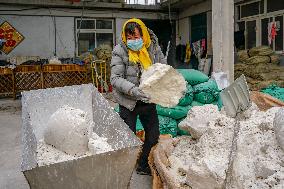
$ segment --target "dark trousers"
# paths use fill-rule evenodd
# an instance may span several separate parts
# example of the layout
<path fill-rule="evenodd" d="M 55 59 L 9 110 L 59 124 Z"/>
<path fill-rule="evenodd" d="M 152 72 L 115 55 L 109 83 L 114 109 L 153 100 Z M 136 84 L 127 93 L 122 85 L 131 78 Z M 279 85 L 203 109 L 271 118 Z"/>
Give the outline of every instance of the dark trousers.
<path fill-rule="evenodd" d="M 156 144 L 157 144 L 160 133 L 159 132 L 159 124 L 158 117 L 155 104 L 150 104 L 139 101 L 138 101 L 133 111 L 131 111 L 126 108 L 122 106 L 119 106 L 120 110 L 120 116 L 133 132 L 136 133 L 136 124 L 138 114 L 145 132 L 145 139 L 142 150 L 142 153 L 138 161 L 138 164 L 141 168 L 145 168 L 150 165 L 148 165 L 148 157 L 152 147 Z"/>

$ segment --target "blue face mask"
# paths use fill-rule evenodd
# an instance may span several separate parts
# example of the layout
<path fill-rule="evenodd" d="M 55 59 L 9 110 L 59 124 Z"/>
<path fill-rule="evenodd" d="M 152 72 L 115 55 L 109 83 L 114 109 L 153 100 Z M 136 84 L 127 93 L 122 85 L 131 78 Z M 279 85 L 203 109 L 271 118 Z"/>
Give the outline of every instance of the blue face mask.
<path fill-rule="evenodd" d="M 143 42 L 142 38 L 138 38 L 140 39 L 132 40 L 127 40 L 127 44 L 128 48 L 129 48 L 134 51 L 139 51 L 143 46 Z"/>

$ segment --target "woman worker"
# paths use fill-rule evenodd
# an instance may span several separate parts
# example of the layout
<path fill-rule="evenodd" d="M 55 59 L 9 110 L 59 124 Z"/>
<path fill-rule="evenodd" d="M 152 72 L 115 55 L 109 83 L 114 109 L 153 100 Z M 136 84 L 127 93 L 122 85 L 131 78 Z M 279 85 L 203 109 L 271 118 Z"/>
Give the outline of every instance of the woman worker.
<path fill-rule="evenodd" d="M 150 98 L 138 88 L 140 83 L 140 79 L 143 71 L 149 69 L 150 66 L 155 63 L 162 63 L 166 64 L 166 61 L 159 45 L 156 35 L 149 29 L 145 25 L 141 20 L 133 18 L 129 20 L 124 24 L 119 44 L 116 45 L 112 52 L 111 69 L 111 81 L 114 91 L 114 96 L 118 103 L 119 104 L 120 116 L 133 132 L 136 133 L 136 127 L 137 115 L 140 119 L 145 132 L 145 141 L 143 145 L 142 153 L 138 161 L 137 173 L 139 174 L 150 175 L 151 173 L 148 162 L 148 156 L 152 147 L 158 142 L 159 134 L 159 123 L 155 104 L 148 103 Z"/>

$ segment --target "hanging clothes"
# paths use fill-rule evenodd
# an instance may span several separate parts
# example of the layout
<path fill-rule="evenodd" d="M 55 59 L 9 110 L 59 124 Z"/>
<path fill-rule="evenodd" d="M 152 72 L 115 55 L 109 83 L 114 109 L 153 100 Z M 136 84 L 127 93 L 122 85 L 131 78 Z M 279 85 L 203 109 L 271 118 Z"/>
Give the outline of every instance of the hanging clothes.
<path fill-rule="evenodd" d="M 206 51 L 206 40 L 204 39 L 201 40 L 201 45 L 203 52 Z"/>
<path fill-rule="evenodd" d="M 268 42 L 270 46 L 273 40 L 274 41 L 277 34 L 276 26 L 276 22 L 270 22 L 268 25 Z"/>
<path fill-rule="evenodd" d="M 200 41 L 197 41 L 192 44 L 194 53 L 197 59 L 200 59 L 204 51 L 204 44 L 202 44 L 202 40 L 198 40 Z"/>
<path fill-rule="evenodd" d="M 191 47 L 190 43 L 187 43 L 186 46 L 186 51 L 185 55 L 186 53 L 185 59 L 185 63 L 189 63 L 188 64 L 190 63 L 190 59 L 192 52 L 191 51 Z"/>
<path fill-rule="evenodd" d="M 176 59 L 181 62 L 183 62 L 181 63 L 185 62 L 186 54 L 186 45 L 180 45 L 182 44 L 178 45 L 177 44 L 176 51 Z"/>

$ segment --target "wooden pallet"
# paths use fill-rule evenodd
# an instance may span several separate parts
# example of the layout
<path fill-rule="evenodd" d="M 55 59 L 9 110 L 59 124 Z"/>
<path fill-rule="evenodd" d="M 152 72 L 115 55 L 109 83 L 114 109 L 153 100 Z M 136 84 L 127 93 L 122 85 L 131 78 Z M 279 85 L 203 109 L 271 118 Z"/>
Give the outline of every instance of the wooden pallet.
<path fill-rule="evenodd" d="M 88 83 L 92 83 L 91 68 L 86 66 L 81 66 L 73 64 L 61 64 L 59 65 L 25 65 L 17 66 L 14 70 L 7 68 L 0 68 L 0 96 L 12 96 L 15 98 L 19 92 L 39 89 L 59 87 L 84 84 Z M 106 71 L 107 67 L 102 67 L 99 71 L 100 76 L 107 80 L 109 84 L 109 71 Z M 96 87 L 102 87 L 97 84 Z M 107 76 L 104 75 L 108 74 Z"/>
<path fill-rule="evenodd" d="M 0 68 L 0 94 L 3 96 L 8 96 L 13 97 L 15 89 L 14 88 L 14 80 L 13 69 L 7 68 Z"/>
<path fill-rule="evenodd" d="M 34 90 L 43 88 L 41 77 L 42 70 L 40 65 L 21 65 L 23 66 L 18 66 L 14 71 L 15 83 L 15 87 L 16 93 L 19 93 L 23 91 Z"/>

